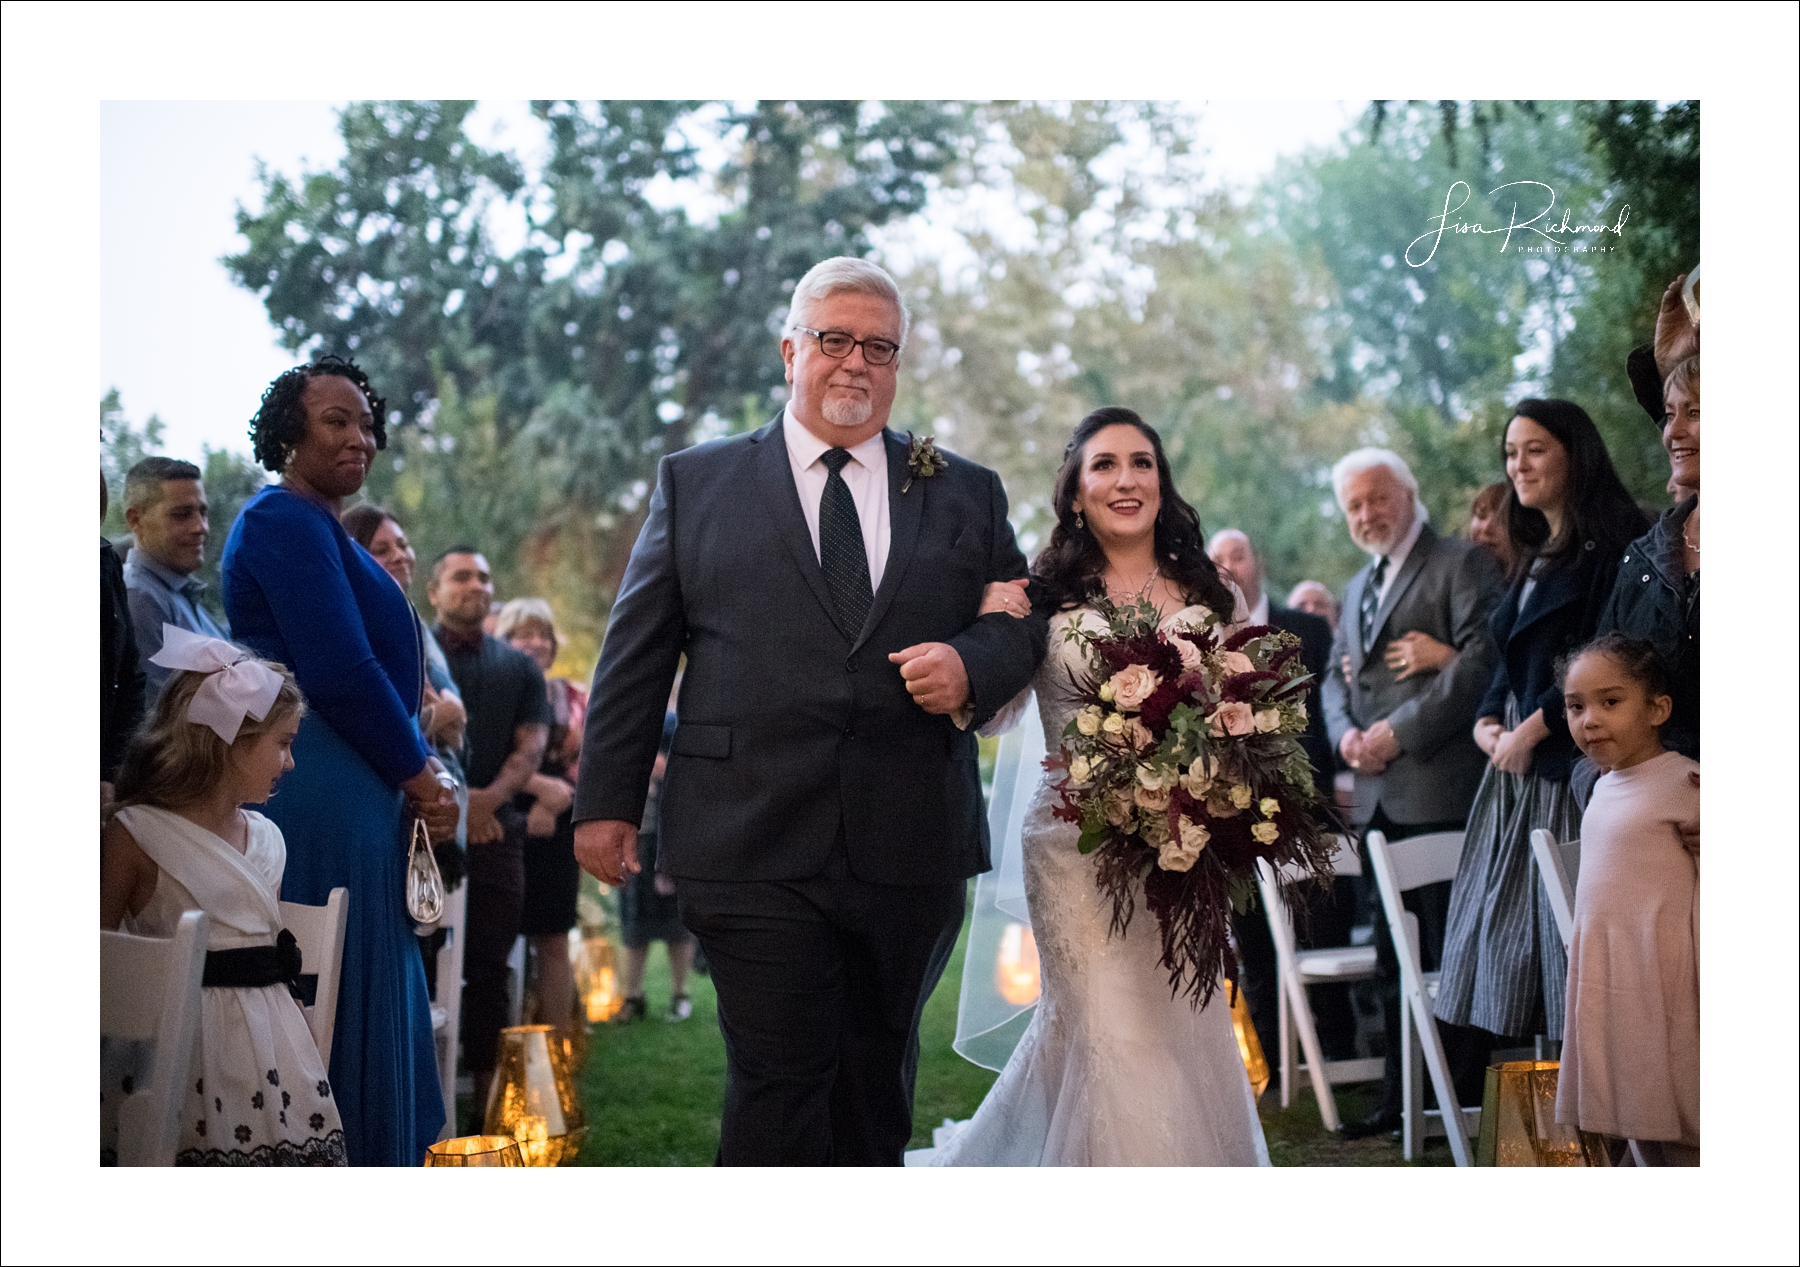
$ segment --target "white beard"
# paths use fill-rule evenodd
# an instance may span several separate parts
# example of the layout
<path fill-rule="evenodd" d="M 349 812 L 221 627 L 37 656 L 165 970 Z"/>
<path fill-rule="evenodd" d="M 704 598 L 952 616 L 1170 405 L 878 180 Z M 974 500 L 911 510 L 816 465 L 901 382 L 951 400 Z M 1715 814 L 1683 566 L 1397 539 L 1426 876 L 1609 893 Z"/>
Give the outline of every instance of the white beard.
<path fill-rule="evenodd" d="M 821 406 L 821 412 L 825 419 L 835 426 L 850 428 L 860 427 L 869 420 L 872 413 L 872 402 L 867 399 L 828 398 Z"/>

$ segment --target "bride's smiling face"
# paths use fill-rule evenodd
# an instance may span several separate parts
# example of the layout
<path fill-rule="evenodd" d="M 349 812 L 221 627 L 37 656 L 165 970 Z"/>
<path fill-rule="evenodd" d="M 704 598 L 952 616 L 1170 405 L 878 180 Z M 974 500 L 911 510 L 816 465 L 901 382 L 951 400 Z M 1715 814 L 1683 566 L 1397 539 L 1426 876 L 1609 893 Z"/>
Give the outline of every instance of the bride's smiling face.
<path fill-rule="evenodd" d="M 1154 450 L 1149 439 L 1133 425 L 1116 423 L 1094 434 L 1085 446 L 1074 508 L 1081 511 L 1090 529 L 1103 544 L 1127 542 L 1152 533 L 1160 506 L 1160 482 Z"/>

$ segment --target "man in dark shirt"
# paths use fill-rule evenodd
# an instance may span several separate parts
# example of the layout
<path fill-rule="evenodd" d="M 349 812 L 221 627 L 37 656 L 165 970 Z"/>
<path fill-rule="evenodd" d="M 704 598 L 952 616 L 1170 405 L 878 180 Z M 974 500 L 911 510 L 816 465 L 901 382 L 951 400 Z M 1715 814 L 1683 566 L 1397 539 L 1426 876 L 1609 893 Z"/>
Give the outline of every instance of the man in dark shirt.
<path fill-rule="evenodd" d="M 486 559 L 475 547 L 457 544 L 437 557 L 427 595 L 437 614 L 435 632 L 467 710 L 469 890 L 465 935 L 462 1040 L 464 1058 L 474 1077 L 475 1128 L 479 1130 L 497 1057 L 498 1036 L 507 1019 L 507 960 L 520 931 L 524 896 L 525 814 L 511 805 L 514 796 L 540 767 L 553 717 L 542 672 L 531 659 L 483 631 L 483 621 L 493 604 L 494 588 Z"/>

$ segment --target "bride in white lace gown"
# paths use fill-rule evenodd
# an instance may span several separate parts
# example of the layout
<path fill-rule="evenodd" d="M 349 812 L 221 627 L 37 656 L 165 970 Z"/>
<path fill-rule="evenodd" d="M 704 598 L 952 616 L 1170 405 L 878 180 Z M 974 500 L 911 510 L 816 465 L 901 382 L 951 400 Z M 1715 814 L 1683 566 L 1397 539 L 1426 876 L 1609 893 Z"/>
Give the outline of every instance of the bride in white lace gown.
<path fill-rule="evenodd" d="M 1094 884 L 1093 860 L 1077 852 L 1078 827 L 1053 818 L 1048 776 L 1039 780 L 1022 821 L 1024 886 L 1041 966 L 1042 993 L 1028 1027 L 975 1116 L 931 1157 L 932 1165 L 1269 1165 L 1267 1149 L 1223 993 L 1198 1012 L 1186 996 L 1172 997 L 1156 920 L 1140 903 L 1125 937 L 1110 937 L 1111 905 Z M 1080 424 L 1055 487 L 1059 527 L 1035 569 L 1041 580 L 1062 561 L 1089 556 L 1089 572 L 1105 557 L 1099 580 L 1115 600 L 1142 593 L 1158 603 L 1164 627 L 1204 617 L 1196 587 L 1241 617 L 1242 598 L 1218 580 L 1202 549 L 1197 516 L 1175 494 L 1156 434 L 1129 411 L 1108 408 Z M 1048 653 L 1033 681 L 1047 751 L 1055 752 L 1078 704 L 1073 684 L 1087 675 L 1086 661 L 1064 635 L 1072 621 L 1099 622 L 1092 606 L 1082 605 L 1052 616 Z M 996 721 L 1023 713 L 1024 695 Z"/>

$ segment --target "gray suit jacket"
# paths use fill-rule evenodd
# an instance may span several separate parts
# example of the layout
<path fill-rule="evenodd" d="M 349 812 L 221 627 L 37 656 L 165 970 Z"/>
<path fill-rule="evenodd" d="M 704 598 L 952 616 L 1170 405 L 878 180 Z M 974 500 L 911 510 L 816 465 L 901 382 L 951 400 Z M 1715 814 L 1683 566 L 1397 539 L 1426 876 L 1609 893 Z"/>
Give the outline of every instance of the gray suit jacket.
<path fill-rule="evenodd" d="M 1504 589 L 1498 567 L 1483 549 L 1461 540 L 1441 538 L 1426 524 L 1377 612 L 1375 635 L 1367 655 L 1361 645 L 1359 611 L 1373 565 L 1365 566 L 1349 583 L 1322 693 L 1329 735 L 1335 749 L 1349 729 L 1362 729 L 1387 718 L 1403 751 L 1379 776 L 1356 775 L 1355 822 L 1367 823 L 1378 805 L 1399 824 L 1448 821 L 1466 817 L 1488 760 L 1471 739 L 1477 710 L 1499 656 L 1487 626 L 1488 615 Z M 1414 629 L 1459 649 L 1457 658 L 1439 673 L 1396 681 L 1381 652 L 1387 643 Z M 1341 663 L 1348 658 L 1353 689 L 1346 687 Z"/>
<path fill-rule="evenodd" d="M 996 473 L 948 453 L 948 469 L 907 483 L 908 443 L 886 431 L 891 539 L 884 575 L 862 629 L 840 626 L 805 522 L 778 419 L 756 433 L 704 444 L 667 457 L 611 614 L 590 697 L 573 818 L 640 821 L 670 685 L 682 656 L 687 659 L 660 809 L 659 869 L 675 877 L 719 882 L 797 879 L 819 874 L 841 836 L 854 876 L 877 884 L 950 884 L 989 868 L 975 729 L 1027 685 L 1046 649 L 1047 617 L 977 616 L 985 584 L 1025 576 L 1027 566 L 1008 523 L 1005 491 Z M 968 674 L 975 720 L 967 731 L 913 703 L 888 653 L 933 640 L 955 647 Z"/>

